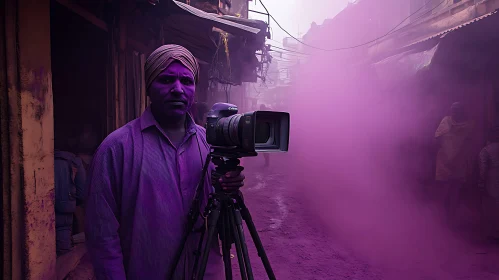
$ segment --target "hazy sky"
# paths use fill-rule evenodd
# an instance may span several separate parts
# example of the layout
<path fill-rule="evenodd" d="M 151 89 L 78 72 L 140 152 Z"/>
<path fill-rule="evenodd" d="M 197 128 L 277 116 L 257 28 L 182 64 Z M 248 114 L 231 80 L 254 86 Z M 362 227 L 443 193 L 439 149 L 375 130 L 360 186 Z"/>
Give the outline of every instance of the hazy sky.
<path fill-rule="evenodd" d="M 269 11 L 280 24 L 284 28 L 290 33 L 295 36 L 303 36 L 308 30 L 314 20 L 317 24 L 321 24 L 325 19 L 333 17 L 345 7 L 349 1 L 347 0 L 262 0 Z M 270 25 L 273 35 L 272 39 L 281 42 L 284 37 L 289 37 L 271 20 Z M 249 2 L 249 9 L 264 12 L 263 8 L 260 4 L 259 0 L 253 0 Z M 249 12 L 249 18 L 256 19 L 267 21 L 267 16 Z"/>

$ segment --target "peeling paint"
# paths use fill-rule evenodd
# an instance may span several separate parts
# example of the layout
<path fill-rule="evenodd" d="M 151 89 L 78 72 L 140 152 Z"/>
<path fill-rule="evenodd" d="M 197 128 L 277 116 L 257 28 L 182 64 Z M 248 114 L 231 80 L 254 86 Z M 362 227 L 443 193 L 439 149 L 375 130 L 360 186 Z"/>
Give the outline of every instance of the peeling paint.
<path fill-rule="evenodd" d="M 54 200 L 53 144 L 50 140 L 53 139 L 53 121 L 51 77 L 50 72 L 39 70 L 23 70 L 23 75 L 26 79 L 21 81 L 21 110 L 23 117 L 23 138 L 24 172 L 31 175 L 25 177 L 24 185 L 26 242 L 29 249 L 26 256 L 29 268 L 26 275 L 27 279 L 49 279 L 49 275 L 55 272 L 55 225 Z"/>
<path fill-rule="evenodd" d="M 6 84 L 0 86 L 4 91 L 2 95 L 2 144 L 8 139 L 8 145 L 2 145 L 2 150 L 8 154 L 7 166 L 2 166 L 3 170 L 8 170 L 8 180 L 3 180 L 4 194 L 4 211 L 6 235 L 4 245 L 11 249 L 4 256 L 2 279 L 11 280 L 42 280 L 55 279 L 55 219 L 53 201 L 54 194 L 53 177 L 53 110 L 50 59 L 50 1 L 6 0 L 4 6 L 5 16 L 2 39 L 2 45 L 6 48 L 1 53 L 2 73 L 6 73 Z M 4 133 L 4 127 L 8 133 Z M 7 102 L 3 103 L 5 97 Z"/>
<path fill-rule="evenodd" d="M 33 97 L 32 103 L 29 105 L 33 107 L 33 115 L 36 120 L 40 120 L 43 116 L 47 107 L 45 102 L 46 96 L 51 90 L 51 80 L 48 78 L 51 77 L 50 73 L 46 71 L 44 67 L 42 67 L 35 69 L 27 69 L 22 66 L 20 73 L 20 80 L 24 90 L 30 93 Z"/>
<path fill-rule="evenodd" d="M 36 196 L 36 187 L 37 189 L 36 180 L 36 171 L 33 171 L 34 185 L 34 190 Z"/>
<path fill-rule="evenodd" d="M 20 239 L 22 243 L 21 250 L 22 261 L 14 265 L 22 266 L 23 274 L 21 279 L 34 280 L 55 279 L 56 256 L 55 247 L 55 217 L 53 201 L 54 194 L 53 153 L 53 114 L 52 83 L 50 53 L 50 1 L 46 0 L 35 1 L 19 0 L 8 0 L 16 4 L 10 12 L 17 15 L 16 26 L 16 51 L 17 65 L 13 68 L 18 74 L 19 89 L 11 95 L 19 99 L 17 115 L 11 117 L 20 123 L 19 134 L 21 156 L 19 155 L 21 180 L 20 184 L 15 187 L 21 191 L 22 199 L 22 204 L 20 208 L 23 226 Z"/>

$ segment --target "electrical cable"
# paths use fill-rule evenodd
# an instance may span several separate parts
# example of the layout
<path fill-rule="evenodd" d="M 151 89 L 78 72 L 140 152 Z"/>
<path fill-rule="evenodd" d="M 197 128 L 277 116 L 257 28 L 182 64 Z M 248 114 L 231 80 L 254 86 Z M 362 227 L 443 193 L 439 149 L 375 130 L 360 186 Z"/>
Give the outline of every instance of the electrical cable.
<path fill-rule="evenodd" d="M 336 51 L 352 49 L 368 45 L 390 35 L 392 33 L 400 29 L 396 29 L 401 25 L 408 19 L 416 14 L 424 8 L 432 1 L 429 0 L 421 7 L 411 14 L 389 31 L 385 34 L 379 37 L 369 41 L 361 44 L 348 47 L 337 48 L 331 49 L 326 49 L 313 46 L 308 44 L 297 38 L 291 34 L 279 24 L 279 23 L 269 12 L 262 0 L 258 0 L 267 13 L 272 20 L 277 24 L 279 28 L 283 31 L 289 36 L 298 42 L 302 44 L 311 48 L 323 51 Z M 436 9 L 437 7 L 446 2 L 446 0 L 442 0 L 440 3 L 429 11 L 430 12 Z"/>
<path fill-rule="evenodd" d="M 442 1 L 434 7 L 427 11 L 422 14 L 416 18 L 415 17 L 414 21 L 392 32 L 393 33 L 400 30 L 404 29 L 408 29 L 407 28 L 414 25 L 416 21 L 422 18 L 428 14 L 432 12 L 440 6 L 446 2 L 447 1 Z"/>
<path fill-rule="evenodd" d="M 304 58 L 308 57 L 306 55 L 291 53 L 292 52 L 287 52 L 272 50 L 269 51 L 272 52 L 273 52 L 281 54 L 281 56 L 283 55 L 295 57 Z"/>
<path fill-rule="evenodd" d="M 272 45 L 268 45 L 276 49 L 277 49 L 285 51 L 292 53 L 295 53 L 305 55 L 312 55 L 310 54 L 298 51 L 288 49 L 280 47 L 279 47 Z"/>

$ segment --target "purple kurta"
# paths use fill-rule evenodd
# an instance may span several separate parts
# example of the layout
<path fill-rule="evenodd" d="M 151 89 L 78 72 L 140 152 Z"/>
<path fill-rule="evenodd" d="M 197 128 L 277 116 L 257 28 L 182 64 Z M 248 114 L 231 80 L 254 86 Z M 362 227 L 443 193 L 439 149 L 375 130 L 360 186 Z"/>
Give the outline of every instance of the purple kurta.
<path fill-rule="evenodd" d="M 88 250 L 92 259 L 97 279 L 165 280 L 173 268 L 174 256 L 180 244 L 197 184 L 200 179 L 204 162 L 209 151 L 204 129 L 194 124 L 189 116 L 185 139 L 178 148 L 174 148 L 148 108 L 141 117 L 129 123 L 110 134 L 103 142 L 95 154 L 89 174 L 89 191 L 86 206 L 86 233 Z M 194 254 L 200 234 L 191 233 L 174 279 L 187 279 L 191 277 Z M 204 279 L 223 279 L 223 267 L 219 244 L 214 242 Z M 206 203 L 206 197 L 212 190 L 209 173 L 205 181 L 203 210 Z M 196 227 L 204 226 L 203 221 L 200 217 Z"/>

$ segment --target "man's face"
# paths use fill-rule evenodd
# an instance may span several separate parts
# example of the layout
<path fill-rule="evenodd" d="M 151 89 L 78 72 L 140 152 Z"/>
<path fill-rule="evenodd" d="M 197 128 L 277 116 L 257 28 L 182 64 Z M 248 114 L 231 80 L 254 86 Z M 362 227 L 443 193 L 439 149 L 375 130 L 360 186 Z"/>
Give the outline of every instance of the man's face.
<path fill-rule="evenodd" d="M 189 69 L 179 62 L 173 62 L 162 72 L 158 76 L 151 84 L 148 92 L 151 100 L 152 109 L 158 114 L 168 117 L 183 116 L 188 112 L 194 101 L 195 87 L 195 81 L 193 73 Z"/>

